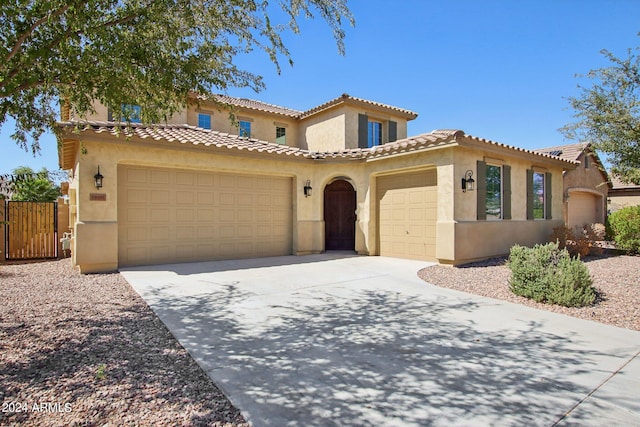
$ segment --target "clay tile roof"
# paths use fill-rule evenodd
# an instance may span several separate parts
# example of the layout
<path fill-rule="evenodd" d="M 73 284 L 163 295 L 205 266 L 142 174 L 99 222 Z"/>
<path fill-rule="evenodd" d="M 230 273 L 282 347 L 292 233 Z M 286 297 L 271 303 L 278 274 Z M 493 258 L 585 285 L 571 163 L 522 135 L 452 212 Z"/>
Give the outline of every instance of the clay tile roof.
<path fill-rule="evenodd" d="M 239 136 L 200 128 L 188 125 L 170 124 L 159 125 L 127 124 L 120 124 L 112 122 L 86 121 L 78 122 L 71 122 L 58 123 L 61 128 L 78 129 L 83 132 L 107 133 L 116 136 L 123 136 L 128 138 L 135 137 L 157 141 L 178 142 L 176 143 L 210 146 L 231 149 L 244 150 L 252 152 L 298 156 L 306 154 L 304 150 L 297 148 Z"/>
<path fill-rule="evenodd" d="M 611 181 L 612 187 L 615 190 L 623 190 L 636 189 L 640 188 L 640 185 L 639 185 L 632 183 L 626 183 L 622 181 L 618 175 L 613 175 L 612 173 L 611 177 Z"/>
<path fill-rule="evenodd" d="M 219 94 L 213 96 L 216 102 L 250 109 L 265 112 L 278 114 L 296 118 L 300 116 L 302 112 L 288 108 L 245 98 L 238 98 Z"/>
<path fill-rule="evenodd" d="M 351 96 L 345 93 L 340 96 L 313 108 L 302 113 L 299 118 L 304 118 L 308 117 L 335 106 L 344 103 L 358 104 L 369 107 L 386 110 L 391 110 L 406 117 L 410 120 L 414 119 L 419 115 L 412 111 L 405 109 L 377 102 Z"/>
<path fill-rule="evenodd" d="M 467 140 L 489 145 L 492 146 L 504 148 L 518 152 L 522 153 L 529 154 L 562 161 L 562 162 L 574 165 L 574 167 L 581 163 L 574 159 L 560 158 L 562 157 L 555 156 L 548 153 L 537 150 L 530 150 L 514 146 L 509 145 L 494 141 L 469 135 L 463 135 Z"/>
<path fill-rule="evenodd" d="M 371 160 L 388 156 L 407 154 L 418 151 L 443 147 L 448 145 L 469 143 L 478 144 L 487 144 L 569 163 L 573 163 L 546 154 L 522 149 L 467 135 L 462 130 L 437 130 L 371 148 L 361 148 L 349 149 L 333 152 L 314 152 L 297 148 L 210 130 L 188 125 L 171 124 L 157 125 L 131 124 L 120 124 L 112 122 L 85 121 L 58 122 L 58 131 L 77 129 L 82 132 L 106 133 L 116 136 L 132 137 L 185 144 L 200 145 L 225 149 L 261 153 L 282 156 L 289 156 L 314 160 Z M 62 169 L 69 169 L 73 166 L 71 158 L 64 157 Z M 63 143 L 61 147 L 63 155 L 67 143 L 73 145 L 74 137 L 66 139 L 62 137 Z M 71 145 L 68 149 L 71 153 L 74 149 Z"/>
<path fill-rule="evenodd" d="M 584 143 L 577 143 L 573 144 L 570 144 L 539 149 L 534 150 L 536 151 L 554 156 L 559 157 L 565 160 L 573 161 L 577 160 L 584 150 L 588 148 L 590 144 Z"/>

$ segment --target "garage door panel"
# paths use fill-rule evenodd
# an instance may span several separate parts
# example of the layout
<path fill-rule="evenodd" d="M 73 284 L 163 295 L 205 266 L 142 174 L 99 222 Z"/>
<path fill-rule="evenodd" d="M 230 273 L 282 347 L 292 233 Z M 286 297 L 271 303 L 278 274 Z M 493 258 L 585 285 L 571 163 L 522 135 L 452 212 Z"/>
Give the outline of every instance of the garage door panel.
<path fill-rule="evenodd" d="M 134 168 L 129 168 L 126 172 L 126 178 L 127 182 L 132 184 L 135 183 L 147 183 L 148 180 L 147 175 L 148 170 L 144 169 Z"/>
<path fill-rule="evenodd" d="M 197 202 L 199 206 L 206 205 L 213 205 L 214 201 L 213 194 L 210 192 L 198 192 L 197 195 Z"/>
<path fill-rule="evenodd" d="M 435 259 L 435 227 L 437 211 L 437 203 L 436 170 L 424 171 L 379 177 L 377 181 L 378 214 L 379 218 L 379 241 L 380 255 L 416 259 Z"/>
<path fill-rule="evenodd" d="M 189 186 L 190 189 L 193 186 L 195 182 L 196 177 L 195 179 L 194 173 L 182 173 L 178 172 L 177 174 L 176 172 L 176 184 L 178 185 L 182 185 Z"/>
<path fill-rule="evenodd" d="M 132 204 L 138 203 L 141 204 L 146 204 L 148 192 L 143 190 L 127 190 L 126 193 L 126 202 Z"/>
<path fill-rule="evenodd" d="M 150 239 L 154 241 L 163 241 L 168 240 L 170 236 L 169 229 L 165 227 L 151 227 L 150 230 Z"/>
<path fill-rule="evenodd" d="M 168 191 L 160 191 L 156 190 L 151 192 L 151 203 L 154 204 L 168 204 L 170 201 L 170 196 Z"/>
<path fill-rule="evenodd" d="M 179 204 L 185 204 L 192 205 L 194 202 L 194 196 L 193 192 L 189 192 L 185 191 L 186 192 L 178 192 L 176 195 L 176 202 Z"/>
<path fill-rule="evenodd" d="M 169 172 L 165 171 L 158 171 L 156 170 L 151 172 L 151 176 L 150 183 L 153 184 L 169 184 Z"/>
<path fill-rule="evenodd" d="M 191 261 L 263 256 L 287 255 L 291 253 L 292 231 L 292 180 L 288 178 L 208 172 L 195 172 L 178 170 L 119 166 L 118 191 L 119 265 L 137 265 L 181 261 Z"/>
<path fill-rule="evenodd" d="M 171 216 L 170 213 L 169 209 L 151 209 L 149 212 L 148 220 L 155 223 L 156 222 L 160 222 L 165 223 L 169 221 Z M 139 221 L 146 222 L 144 218 Z"/>

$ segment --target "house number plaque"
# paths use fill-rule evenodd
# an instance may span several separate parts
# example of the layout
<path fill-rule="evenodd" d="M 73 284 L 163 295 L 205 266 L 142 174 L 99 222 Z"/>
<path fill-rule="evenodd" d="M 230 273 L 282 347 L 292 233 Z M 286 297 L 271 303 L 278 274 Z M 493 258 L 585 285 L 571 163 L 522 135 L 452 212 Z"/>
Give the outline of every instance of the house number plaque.
<path fill-rule="evenodd" d="M 90 200 L 93 201 L 106 201 L 107 199 L 107 195 L 103 193 L 90 193 Z"/>

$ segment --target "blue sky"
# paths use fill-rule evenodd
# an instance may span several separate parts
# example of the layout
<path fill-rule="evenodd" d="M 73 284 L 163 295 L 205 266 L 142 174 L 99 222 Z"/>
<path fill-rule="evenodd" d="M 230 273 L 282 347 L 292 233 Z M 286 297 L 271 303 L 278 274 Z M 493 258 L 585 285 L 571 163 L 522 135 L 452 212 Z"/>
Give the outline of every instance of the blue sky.
<path fill-rule="evenodd" d="M 320 18 L 310 21 L 301 21 L 301 34 L 285 34 L 285 40 L 295 63 L 291 68 L 284 60 L 280 76 L 264 54 L 257 52 L 239 59 L 238 66 L 263 76 L 267 87 L 261 94 L 248 90 L 230 90 L 229 95 L 251 98 L 300 110 L 307 110 L 344 93 L 408 109 L 418 113 L 418 118 L 409 123 L 409 136 L 444 128 L 460 129 L 472 135 L 528 149 L 571 143 L 564 140 L 558 129 L 573 119 L 566 97 L 578 94 L 577 84 L 587 82 L 575 76 L 609 64 L 599 51 L 606 48 L 618 56 L 626 56 L 627 48 L 640 47 L 640 1 L 636 0 L 395 0 L 350 0 L 349 5 L 356 19 L 356 27 L 347 29 L 346 56 L 340 56 L 329 29 Z M 51 170 L 57 169 L 56 140 L 50 133 L 41 139 L 42 154 L 36 158 L 20 149 L 9 137 L 12 132 L 10 122 L 2 127 L 0 137 L 4 148 L 0 161 L 0 174 L 7 173 L 17 166 L 26 164 L 37 170 L 44 166 Z"/>

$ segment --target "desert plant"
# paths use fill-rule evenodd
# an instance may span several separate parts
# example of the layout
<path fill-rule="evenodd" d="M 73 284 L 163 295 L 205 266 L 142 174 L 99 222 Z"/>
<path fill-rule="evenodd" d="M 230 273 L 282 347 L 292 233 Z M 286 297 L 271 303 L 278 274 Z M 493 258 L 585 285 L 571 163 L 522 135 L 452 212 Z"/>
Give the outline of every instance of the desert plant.
<path fill-rule="evenodd" d="M 543 245 L 535 245 L 532 249 L 517 245 L 511 248 L 508 265 L 512 273 L 509 283 L 512 291 L 517 295 L 532 299 L 538 302 L 543 302 L 571 307 L 590 305 L 595 301 L 596 296 L 588 270 L 584 264 L 577 258 L 572 258 L 566 249 L 560 249 L 558 243 L 550 243 Z"/>
<path fill-rule="evenodd" d="M 558 243 L 560 250 L 566 247 L 568 241 L 572 239 L 572 232 L 567 226 L 563 224 L 564 225 L 553 228 L 552 233 L 550 237 L 550 241 Z"/>
<path fill-rule="evenodd" d="M 589 255 L 600 255 L 603 251 L 602 247 L 597 243 L 605 239 L 605 227 L 601 224 L 585 224 L 583 227 L 577 226 L 571 229 L 564 225 L 554 228 L 550 237 L 551 242 L 557 242 L 560 249 L 566 248 L 571 256 L 576 256 L 585 257 Z"/>
<path fill-rule="evenodd" d="M 631 253 L 640 253 L 640 206 L 629 206 L 610 214 L 608 218 L 610 229 L 617 248 L 625 250 Z"/>

